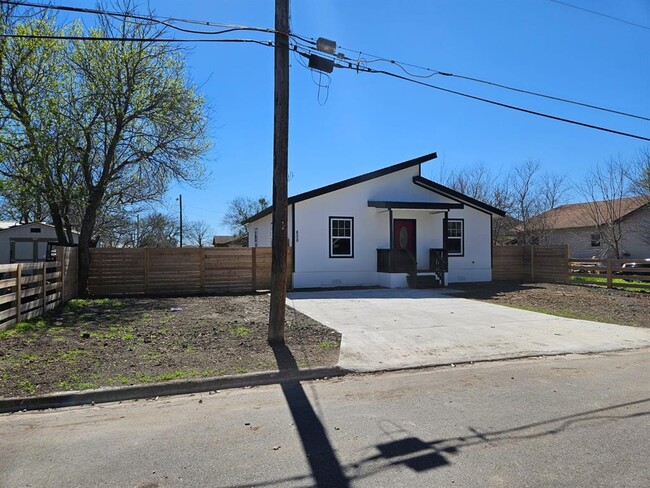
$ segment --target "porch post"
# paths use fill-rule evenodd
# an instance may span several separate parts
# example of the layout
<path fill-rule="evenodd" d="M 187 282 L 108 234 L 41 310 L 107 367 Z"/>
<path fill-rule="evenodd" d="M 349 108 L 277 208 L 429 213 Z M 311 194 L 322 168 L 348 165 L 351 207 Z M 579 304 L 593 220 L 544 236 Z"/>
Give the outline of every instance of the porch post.
<path fill-rule="evenodd" d="M 392 249 L 394 248 L 394 244 L 393 225 L 393 211 L 391 207 L 389 210 L 389 248 Z"/>
<path fill-rule="evenodd" d="M 389 272 L 393 272 L 393 250 L 394 246 L 393 217 L 393 212 L 392 208 L 389 208 L 389 259 L 388 264 L 389 268 Z"/>

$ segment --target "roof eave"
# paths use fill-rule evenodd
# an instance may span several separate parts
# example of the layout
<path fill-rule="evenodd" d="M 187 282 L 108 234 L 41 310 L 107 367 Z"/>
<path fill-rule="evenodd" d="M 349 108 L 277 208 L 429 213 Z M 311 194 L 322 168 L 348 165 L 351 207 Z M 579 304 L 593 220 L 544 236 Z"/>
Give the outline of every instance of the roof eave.
<path fill-rule="evenodd" d="M 437 158 L 437 153 L 433 152 L 416 158 L 399 163 L 335 183 L 312 190 L 293 196 L 288 199 L 288 205 L 290 205 L 335 191 L 383 176 L 412 167 Z M 272 213 L 272 205 L 270 207 L 243 221 L 242 224 L 248 224 Z"/>

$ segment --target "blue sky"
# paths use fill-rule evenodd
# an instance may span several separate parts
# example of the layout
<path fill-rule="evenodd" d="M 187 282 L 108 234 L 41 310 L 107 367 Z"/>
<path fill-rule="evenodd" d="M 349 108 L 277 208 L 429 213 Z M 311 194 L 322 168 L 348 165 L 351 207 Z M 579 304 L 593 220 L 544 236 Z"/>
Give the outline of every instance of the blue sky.
<path fill-rule="evenodd" d="M 403 2 L 382 0 L 293 0 L 291 7 L 291 31 L 309 37 L 326 37 L 337 41 L 339 46 L 453 73 L 475 77 L 650 117 L 650 28 L 645 29 L 546 0 L 411 0 Z M 319 94 L 312 73 L 292 58 L 289 143 L 290 195 L 435 151 L 440 158 L 423 167 L 423 175 L 436 179 L 442 164 L 449 170 L 481 162 L 497 171 L 531 158 L 540 160 L 544 169 L 578 181 L 590 166 L 611 156 L 629 157 L 649 143 L 519 113 L 375 74 L 360 74 L 347 70 L 334 70 L 325 104 L 323 88 Z M 241 44 L 232 45 L 205 44 L 193 46 L 188 58 L 190 75 L 201 87 L 210 107 L 213 148 L 204 160 L 212 176 L 202 190 L 176 185 L 169 191 L 168 210 L 176 211 L 175 197 L 183 193 L 185 220 L 205 220 L 217 235 L 228 231 L 220 224 L 228 202 L 236 196 L 271 196 L 273 104 L 273 52 L 270 48 Z M 650 123 L 505 91 L 461 80 L 433 76 L 428 82 L 527 108 L 650 137 Z M 273 0 L 154 0 L 149 2 L 158 15 L 273 28 L 274 6 Z M 566 0 L 571 4 L 650 27 L 650 0 Z M 63 0 L 54 3 L 93 7 L 95 2 Z"/>

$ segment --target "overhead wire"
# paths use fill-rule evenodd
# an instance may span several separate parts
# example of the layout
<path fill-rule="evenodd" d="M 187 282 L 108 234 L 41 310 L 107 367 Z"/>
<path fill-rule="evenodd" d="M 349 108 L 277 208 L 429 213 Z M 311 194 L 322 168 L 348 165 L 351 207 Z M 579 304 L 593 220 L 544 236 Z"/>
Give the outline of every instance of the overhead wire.
<path fill-rule="evenodd" d="M 363 68 L 356 68 L 349 65 L 337 64 L 337 68 L 352 69 L 356 69 L 358 71 L 376 74 L 381 74 L 424 86 L 441 91 L 509 109 L 575 125 L 624 136 L 650 142 L 650 138 L 643 136 L 583 122 L 578 121 L 571 119 L 533 110 L 470 94 L 442 87 L 387 71 L 383 70 L 379 70 L 367 67 Z"/>
<path fill-rule="evenodd" d="M 156 23 L 172 29 L 187 33 L 203 35 L 220 35 L 238 31 L 248 31 L 274 34 L 278 31 L 270 28 L 223 23 L 174 17 L 162 17 L 151 15 L 145 15 L 128 12 L 110 11 L 96 8 L 76 7 L 58 4 L 46 4 L 30 2 L 25 2 L 17 0 L 0 0 L 0 4 L 4 4 L 17 6 L 70 12 L 97 15 L 105 15 L 114 17 L 129 18 Z M 178 26 L 174 22 L 186 23 L 196 25 L 204 25 L 210 27 L 221 27 L 221 30 L 213 31 L 190 29 Z M 309 44 L 316 45 L 316 41 L 310 38 L 292 32 L 285 35 L 297 38 Z"/>
<path fill-rule="evenodd" d="M 385 62 L 398 67 L 410 76 L 421 78 L 430 78 L 435 75 L 461 79 L 500 88 L 507 90 L 570 104 L 623 116 L 634 118 L 641 120 L 650 121 L 650 117 L 631 113 L 565 98 L 525 89 L 478 78 L 449 72 L 399 61 L 351 49 L 340 47 L 339 49 L 357 54 L 371 57 L 376 59 L 367 60 L 365 57 L 366 64 L 378 62 Z M 429 72 L 431 73 L 427 75 L 419 75 L 411 73 L 403 67 L 405 66 Z"/>
<path fill-rule="evenodd" d="M 352 69 L 361 72 L 380 74 L 445 92 L 521 112 L 567 123 L 638 139 L 650 142 L 650 138 L 549 114 L 446 88 L 422 81 L 421 78 L 429 78 L 438 75 L 463 79 L 523 93 L 573 104 L 635 118 L 650 121 L 650 118 L 593 105 L 513 87 L 472 77 L 445 72 L 369 54 L 364 55 L 376 58 L 370 60 L 360 57 L 365 53 L 341 47 L 341 50 L 358 53 L 357 61 L 341 54 L 330 56 L 337 68 Z M 251 43 L 274 47 L 273 41 L 263 41 L 252 39 L 158 39 L 79 36 L 57 36 L 0 34 L 0 37 L 55 39 L 88 41 L 179 42 L 200 42 Z M 77 12 L 119 16 L 156 22 L 174 29 L 183 30 L 168 20 L 197 23 L 202 22 L 173 18 L 166 20 L 131 13 L 107 11 L 57 5 L 48 5 L 7 0 L 0 0 L 0 3 L 41 8 L 47 8 Z M 220 25 L 228 28 L 221 31 L 197 31 L 191 33 L 210 34 L 220 34 L 232 32 L 236 30 L 246 30 L 270 33 L 276 33 L 271 29 L 224 24 L 210 23 L 215 26 Z M 384 70 L 370 68 L 367 64 L 384 61 L 398 67 L 410 77 Z M 306 46 L 294 40 L 294 51 L 298 52 L 298 47 L 310 53 L 315 53 L 312 47 L 317 42 L 288 32 L 290 38 L 294 37 L 311 46 Z M 404 66 L 429 71 L 429 75 L 419 75 L 409 72 Z M 319 56 L 327 55 L 318 51 Z M 309 54 L 300 53 L 308 58 Z M 317 83 L 320 92 L 321 84 Z"/>
<path fill-rule="evenodd" d="M 618 17 L 613 16 L 578 6 L 563 1 L 557 0 L 549 0 L 552 2 L 566 6 L 572 8 L 607 18 L 630 25 L 648 30 L 650 30 L 650 27 L 645 25 L 639 24 L 622 19 Z"/>
<path fill-rule="evenodd" d="M 268 47 L 274 47 L 274 42 L 270 40 L 265 41 L 254 39 L 244 39 L 238 38 L 234 39 L 230 38 L 226 39 L 190 39 L 168 38 L 153 38 L 131 37 L 116 37 L 94 36 L 80 36 L 58 35 L 22 34 L 0 34 L 0 38 L 44 39 L 49 40 L 91 41 L 133 42 L 142 42 L 195 43 L 249 43 L 262 45 Z"/>

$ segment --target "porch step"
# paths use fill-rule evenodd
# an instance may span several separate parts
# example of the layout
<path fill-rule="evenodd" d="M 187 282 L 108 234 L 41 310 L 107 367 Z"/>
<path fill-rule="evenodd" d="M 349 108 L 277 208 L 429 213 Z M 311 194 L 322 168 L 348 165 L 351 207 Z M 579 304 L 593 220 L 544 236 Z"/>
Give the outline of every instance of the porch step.
<path fill-rule="evenodd" d="M 429 272 L 423 273 L 418 272 L 415 276 L 408 276 L 407 280 L 409 287 L 422 289 L 429 288 L 438 288 L 443 286 L 442 281 L 437 274 Z"/>

